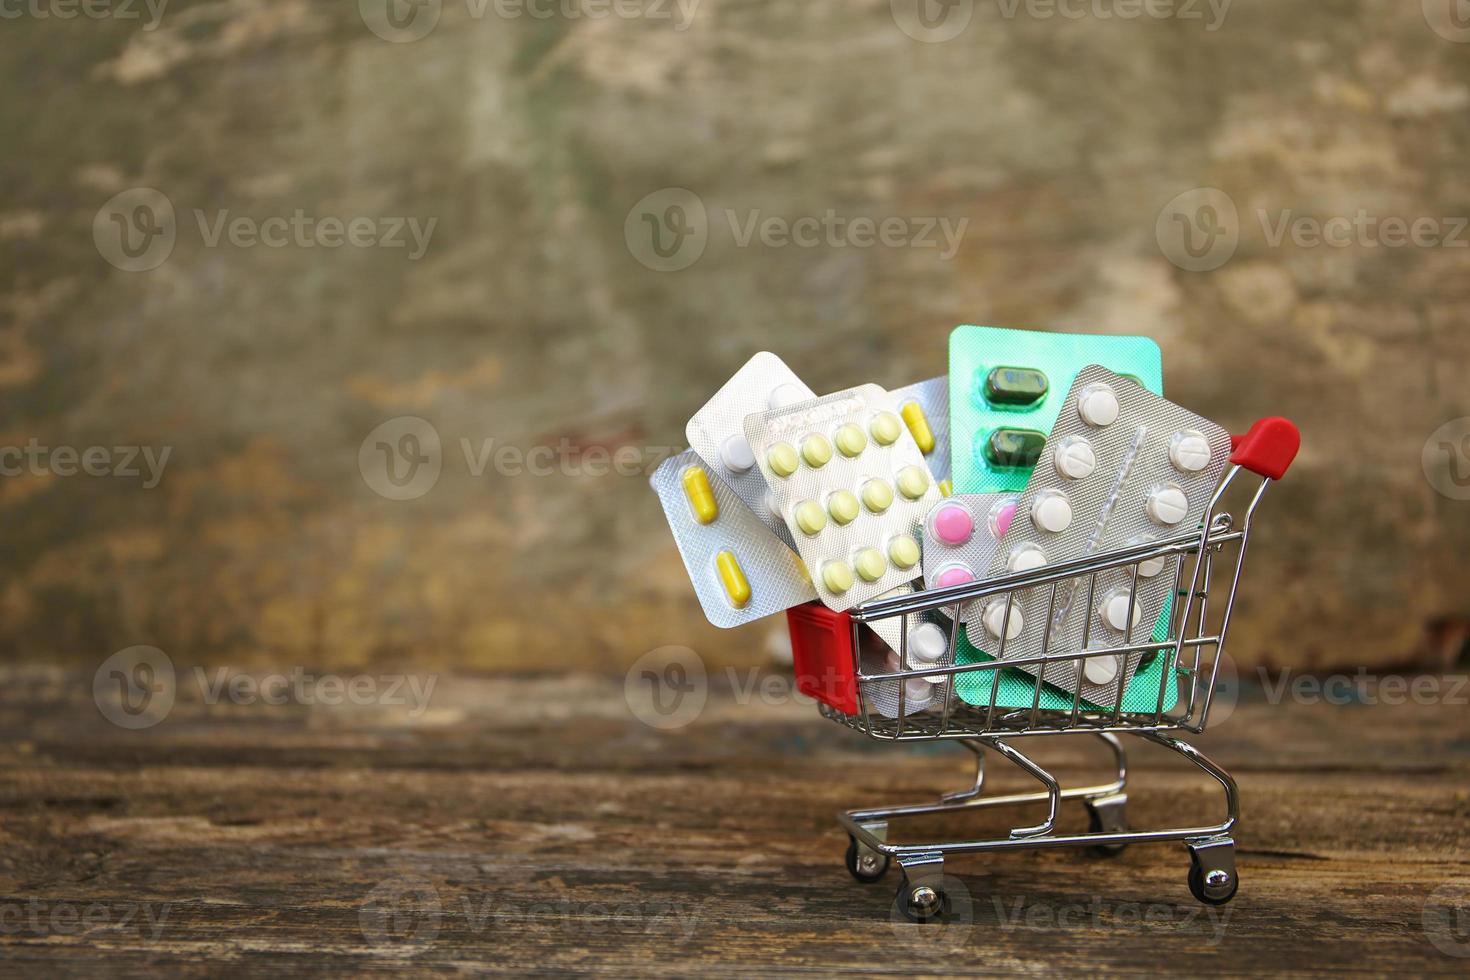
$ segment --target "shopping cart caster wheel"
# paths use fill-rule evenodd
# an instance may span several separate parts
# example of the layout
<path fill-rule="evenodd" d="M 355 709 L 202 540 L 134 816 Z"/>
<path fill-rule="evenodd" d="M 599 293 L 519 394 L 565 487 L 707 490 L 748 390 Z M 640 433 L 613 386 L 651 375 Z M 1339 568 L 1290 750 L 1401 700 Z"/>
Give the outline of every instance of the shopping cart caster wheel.
<path fill-rule="evenodd" d="M 1128 828 L 1125 809 L 1126 797 L 1120 797 L 1096 802 L 1090 801 L 1086 804 L 1089 816 L 1089 833 L 1115 833 L 1126 832 Z M 1112 858 L 1121 855 L 1127 848 L 1127 843 L 1093 844 L 1089 850 L 1093 855 Z"/>
<path fill-rule="evenodd" d="M 1192 861 L 1188 879 L 1189 889 L 1197 900 L 1205 904 L 1219 906 L 1230 902 L 1237 893 L 1239 883 L 1238 874 L 1233 871 L 1220 868 L 1206 869 L 1196 856 Z"/>
<path fill-rule="evenodd" d="M 890 856 L 879 853 L 859 844 L 855 837 L 850 836 L 845 862 L 848 871 L 858 881 L 865 884 L 871 884 L 880 881 L 889 869 L 891 861 Z"/>
<path fill-rule="evenodd" d="M 948 918 L 950 911 L 950 901 L 940 886 L 932 882 L 926 882 L 915 885 L 906 877 L 901 884 L 895 899 L 895 907 L 898 913 L 911 922 L 920 923 L 942 922 Z"/>

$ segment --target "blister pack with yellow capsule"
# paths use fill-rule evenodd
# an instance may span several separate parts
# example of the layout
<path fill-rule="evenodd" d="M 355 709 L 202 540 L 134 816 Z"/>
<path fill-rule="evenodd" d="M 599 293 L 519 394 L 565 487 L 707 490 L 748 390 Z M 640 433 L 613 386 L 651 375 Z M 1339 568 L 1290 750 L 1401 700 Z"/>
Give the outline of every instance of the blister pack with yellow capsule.
<path fill-rule="evenodd" d="M 768 486 L 758 467 L 744 431 L 744 420 L 748 414 L 774 409 L 810 399 L 816 396 L 776 354 L 763 351 L 755 354 L 692 416 L 685 429 L 690 447 L 720 477 L 769 529 L 789 545 L 795 546 L 783 519 L 771 509 Z"/>
<path fill-rule="evenodd" d="M 692 449 L 663 462 L 649 480 L 658 497 L 706 618 L 716 627 L 730 628 L 768 616 L 816 598 L 816 593 L 801 558 L 771 531 Z"/>
<path fill-rule="evenodd" d="M 951 458 L 949 377 L 943 375 L 895 389 L 891 393 L 900 416 L 916 442 L 938 484 L 942 495 L 951 496 Z"/>
<path fill-rule="evenodd" d="M 774 506 L 787 524 L 824 605 L 843 611 L 914 580 L 921 572 L 918 533 L 924 516 L 941 495 L 935 479 L 891 396 L 877 384 L 867 384 L 782 408 L 749 415 L 743 424 L 754 458 L 771 490 Z"/>

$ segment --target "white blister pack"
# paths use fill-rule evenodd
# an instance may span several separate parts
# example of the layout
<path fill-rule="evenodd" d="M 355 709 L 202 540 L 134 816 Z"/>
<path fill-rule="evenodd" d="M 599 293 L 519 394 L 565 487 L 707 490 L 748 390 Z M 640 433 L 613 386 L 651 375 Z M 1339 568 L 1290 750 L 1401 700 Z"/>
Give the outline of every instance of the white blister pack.
<path fill-rule="evenodd" d="M 991 577 L 1022 570 L 1011 565 L 1025 554 L 1023 569 L 1100 554 L 1198 529 L 1232 452 L 1228 431 L 1100 366 L 1091 364 L 1078 374 L 990 568 Z M 1143 562 L 1135 583 L 1131 568 L 1100 571 L 1090 589 L 1086 579 L 1060 582 L 1053 606 L 1050 586 L 1039 586 L 988 599 L 982 609 L 966 614 L 971 641 L 994 654 L 1005 632 L 1003 660 L 1040 655 L 1048 629 L 1047 651 L 1061 653 L 1147 642 L 1174 585 L 1173 562 Z M 1143 656 L 1135 651 L 1122 662 L 1116 657 L 1066 661 L 1044 665 L 1044 680 L 1073 694 L 1081 683 L 1083 698 L 1098 705 L 1116 704 Z M 1042 668 L 1026 666 L 1029 673 L 1042 673 Z"/>
<path fill-rule="evenodd" d="M 817 595 L 801 558 L 766 526 L 693 450 L 688 450 L 663 462 L 649 480 L 660 501 L 704 614 L 712 624 L 723 629 L 741 625 L 815 599 Z"/>
<path fill-rule="evenodd" d="M 776 506 L 789 528 L 824 605 L 841 612 L 910 582 L 920 574 L 921 553 L 917 538 L 921 521 L 941 495 L 919 448 L 898 415 L 890 395 L 876 384 L 868 384 L 745 418 L 745 432 Z"/>
<path fill-rule="evenodd" d="M 685 432 L 691 447 L 701 458 L 780 539 L 794 547 L 794 541 L 782 518 L 771 510 L 767 484 L 758 468 L 744 429 L 744 419 L 750 414 L 784 407 L 817 397 L 776 354 L 762 351 L 751 357 L 688 422 Z"/>
<path fill-rule="evenodd" d="M 946 588 L 982 579 L 988 575 L 995 553 L 1015 514 L 1019 495 L 1007 493 L 958 494 L 941 500 L 931 509 L 924 522 L 922 541 L 924 582 L 929 589 Z"/>
<path fill-rule="evenodd" d="M 951 464 L 950 431 L 949 379 L 946 375 L 911 384 L 890 392 L 900 415 L 923 455 L 944 496 L 948 496 Z"/>

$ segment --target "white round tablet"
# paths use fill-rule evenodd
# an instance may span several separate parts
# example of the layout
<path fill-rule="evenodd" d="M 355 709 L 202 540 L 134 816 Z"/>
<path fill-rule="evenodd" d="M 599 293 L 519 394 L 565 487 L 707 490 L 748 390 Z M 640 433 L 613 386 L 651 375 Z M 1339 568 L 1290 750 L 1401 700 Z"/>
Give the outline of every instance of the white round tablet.
<path fill-rule="evenodd" d="M 923 623 L 910 630 L 908 637 L 908 653 L 912 661 L 932 664 L 940 660 L 947 650 L 947 638 L 944 630 L 935 623 Z"/>
<path fill-rule="evenodd" d="M 1042 549 L 1033 544 L 1023 544 L 1015 549 L 1010 556 L 1008 562 L 1008 570 L 1015 573 L 1033 570 L 1046 565 L 1046 557 Z"/>
<path fill-rule="evenodd" d="M 1102 656 L 1086 659 L 1083 670 L 1084 678 L 1089 682 L 1097 685 L 1106 684 L 1116 679 L 1119 668 L 1118 661 L 1115 656 Z"/>
<path fill-rule="evenodd" d="M 754 466 L 755 462 L 753 451 L 748 441 L 743 434 L 737 434 L 730 435 L 721 445 L 719 451 L 722 462 L 726 469 L 734 473 L 743 473 L 748 471 Z"/>
<path fill-rule="evenodd" d="M 1090 425 L 1100 427 L 1108 426 L 1115 421 L 1119 413 L 1119 404 L 1116 394 L 1108 385 L 1099 383 L 1087 386 L 1079 395 L 1077 408 L 1081 418 Z"/>
<path fill-rule="evenodd" d="M 1058 533 L 1064 530 L 1070 525 L 1073 515 L 1071 505 L 1065 495 L 1056 491 L 1045 491 L 1034 498 L 1031 510 L 1031 515 L 1034 525 L 1048 532 Z"/>
<path fill-rule="evenodd" d="M 801 401 L 807 400 L 808 396 L 796 385 L 789 383 L 783 383 L 775 388 L 771 393 L 768 400 L 769 409 L 780 409 Z"/>
<path fill-rule="evenodd" d="M 1156 576 L 1161 573 L 1165 565 L 1165 559 L 1160 557 L 1148 559 L 1137 564 L 1137 574 L 1142 578 L 1151 578 Z"/>
<path fill-rule="evenodd" d="M 1018 606 L 1001 601 L 991 603 L 985 610 L 982 617 L 983 624 L 988 632 L 997 639 L 1001 638 L 1001 630 L 1004 624 L 1006 631 L 1005 640 L 1013 639 L 1024 629 L 1024 619 Z M 1007 623 L 1005 616 L 1008 604 L 1010 609 L 1010 616 Z"/>
<path fill-rule="evenodd" d="M 784 520 L 784 516 L 781 510 L 773 492 L 768 491 L 763 498 L 765 506 L 773 515 Z"/>
<path fill-rule="evenodd" d="M 1211 451 L 1207 439 L 1200 433 L 1193 431 L 1179 432 L 1171 438 L 1169 449 L 1170 460 L 1176 468 L 1183 472 L 1194 473 L 1207 468 L 1211 458 Z"/>
<path fill-rule="evenodd" d="M 1062 440 L 1057 446 L 1054 455 L 1054 462 L 1057 472 L 1066 479 L 1084 479 L 1092 474 L 1096 466 L 1096 457 L 1092 446 L 1084 437 L 1072 436 Z"/>
<path fill-rule="evenodd" d="M 1146 510 L 1150 518 L 1157 523 L 1164 525 L 1175 525 L 1185 518 L 1188 511 L 1188 499 L 1182 490 L 1173 486 L 1165 486 L 1152 491 L 1146 499 Z"/>
<path fill-rule="evenodd" d="M 922 705 L 932 699 L 933 685 L 922 678 L 909 678 L 904 683 L 904 688 L 906 700 L 906 707 L 912 707 L 917 703 Z"/>
<path fill-rule="evenodd" d="M 1129 602 L 1127 593 L 1121 593 L 1109 597 L 1105 599 L 1099 610 L 1102 620 L 1110 627 L 1121 632 L 1127 628 L 1129 612 Z M 1133 626 L 1136 630 L 1141 624 L 1143 612 L 1141 603 L 1135 600 L 1133 604 Z"/>

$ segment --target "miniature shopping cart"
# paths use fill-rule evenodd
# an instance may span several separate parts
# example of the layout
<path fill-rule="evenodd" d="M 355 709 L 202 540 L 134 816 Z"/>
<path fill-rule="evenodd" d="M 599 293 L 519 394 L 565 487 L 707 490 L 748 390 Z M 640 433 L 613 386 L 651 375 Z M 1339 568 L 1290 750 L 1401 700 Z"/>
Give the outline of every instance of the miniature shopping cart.
<path fill-rule="evenodd" d="M 849 810 L 838 817 L 850 836 L 846 859 L 849 872 L 862 883 L 878 882 L 896 858 L 904 874 L 894 908 L 912 921 L 943 919 L 951 909 L 945 892 L 944 861 L 947 854 L 1041 847 L 1086 847 L 1103 854 L 1119 854 L 1129 842 L 1183 841 L 1190 852 L 1189 888 L 1199 901 L 1217 906 L 1231 900 L 1239 887 L 1231 832 L 1238 819 L 1237 787 L 1231 775 L 1188 743 L 1168 732 L 1204 732 L 1220 672 L 1225 643 L 1255 512 L 1271 482 L 1284 476 L 1299 447 L 1299 433 L 1290 421 L 1274 417 L 1257 422 L 1245 437 L 1235 437 L 1231 460 L 1199 529 L 1169 538 L 992 579 L 871 601 L 848 613 L 835 613 L 815 603 L 789 611 L 798 686 L 817 700 L 823 716 L 881 741 L 956 740 L 977 756 L 974 783 L 933 803 Z M 912 618 L 937 611 L 948 617 L 949 650 L 957 650 L 960 606 L 1029 589 L 1047 589 L 1054 609 L 1059 589 L 1085 589 L 1090 608 L 1098 573 L 1161 560 L 1174 570 L 1174 597 L 1166 631 L 1130 621 L 1121 644 L 1091 648 L 1085 631 L 1078 649 L 1042 649 L 1036 656 L 1007 658 L 1002 637 L 992 659 L 941 666 L 910 661 L 907 639 Z M 1178 753 L 1208 774 L 1224 789 L 1225 818 L 1211 825 L 1148 830 L 1130 830 L 1125 814 L 1127 769 L 1121 734 L 1133 735 Z M 888 841 L 889 822 L 895 818 L 1041 803 L 1047 805 L 1046 819 L 997 839 L 899 844 Z M 1043 683 L 1047 665 L 1137 654 L 1147 663 L 1163 657 L 1155 699 L 1151 679 L 1144 697 L 1131 686 L 1125 703 L 1123 670 L 1108 709 L 1081 700 L 1080 693 L 1069 693 L 1070 705 L 1057 706 L 1057 689 Z M 1013 745 L 1015 738 L 1081 733 L 1106 743 L 1116 767 L 1112 781 L 1064 790 L 1054 776 Z M 1041 782 L 1041 792 L 982 796 L 986 748 Z M 864 670 L 862 629 L 886 620 L 897 620 L 899 670 Z M 1243 468 L 1262 478 L 1239 521 L 1222 509 L 1222 500 Z M 1089 832 L 1064 834 L 1055 830 L 1061 801 L 1081 800 L 1090 816 Z M 996 704 L 1002 671 L 1034 685 L 1029 707 Z M 905 710 L 905 682 L 917 676 L 936 682 L 937 700 L 920 711 Z M 977 675 L 990 698 L 956 699 L 954 687 L 963 674 Z M 874 710 L 873 695 L 884 682 L 897 691 L 898 709 L 894 718 Z M 1134 686 L 1156 673 L 1139 670 Z M 1211 604 L 1212 585 L 1224 598 Z M 966 679 L 966 691 L 976 691 L 976 681 Z"/>

